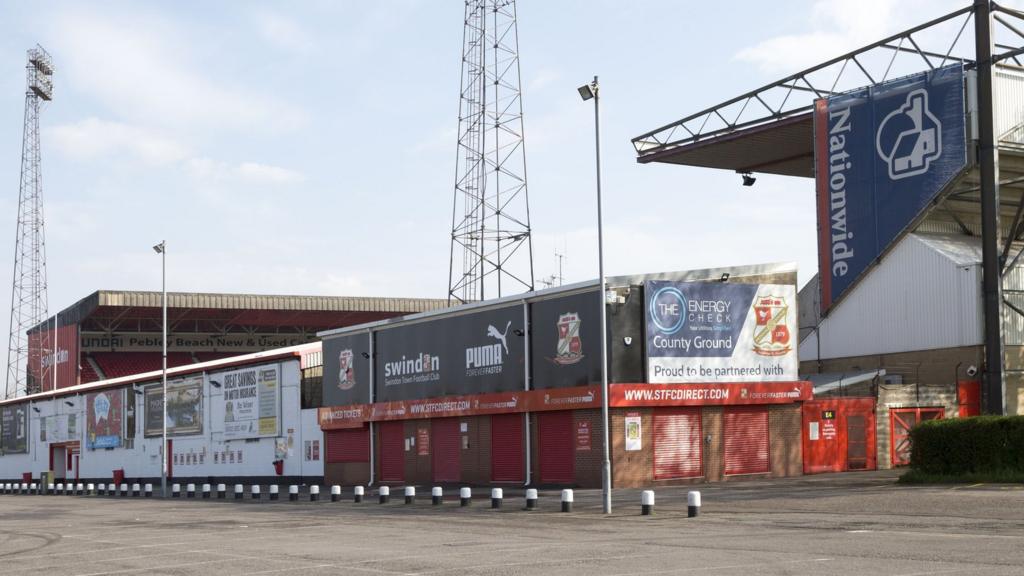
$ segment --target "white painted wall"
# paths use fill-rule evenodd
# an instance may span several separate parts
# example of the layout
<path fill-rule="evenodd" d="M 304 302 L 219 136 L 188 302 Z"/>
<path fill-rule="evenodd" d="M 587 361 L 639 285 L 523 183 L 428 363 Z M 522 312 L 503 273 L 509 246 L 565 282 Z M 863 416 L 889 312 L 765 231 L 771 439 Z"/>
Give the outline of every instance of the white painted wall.
<path fill-rule="evenodd" d="M 49 469 L 49 442 L 40 442 L 40 419 L 51 414 L 65 414 L 74 410 L 78 415 L 78 439 L 81 443 L 80 478 L 106 479 L 111 477 L 113 470 L 123 468 L 127 477 L 159 478 L 161 473 L 160 452 L 160 438 L 143 438 L 143 396 L 129 392 L 125 401 L 136 403 L 136 432 L 134 449 L 120 448 L 92 450 L 85 448 L 84 396 L 59 398 L 32 404 L 40 410 L 38 414 L 30 409 L 30 449 L 27 455 L 7 455 L 0 457 L 0 479 L 18 480 L 23 472 L 32 472 L 34 477 Z M 215 370 L 204 377 L 204 431 L 201 435 L 173 437 L 173 453 L 203 455 L 201 462 L 173 465 L 173 475 L 177 478 L 189 478 L 248 476 L 274 476 L 273 462 L 276 458 L 275 438 L 224 441 L 212 423 L 213 403 L 222 392 L 209 384 L 210 375 L 217 379 Z M 323 476 L 323 435 L 318 426 L 315 409 L 301 410 L 299 359 L 281 361 L 281 439 L 284 444 L 284 476 Z M 304 443 L 307 439 L 319 441 L 320 461 L 305 461 Z M 236 456 L 234 463 L 215 463 L 214 453 L 233 452 Z M 65 405 L 65 400 L 71 401 L 75 407 Z"/>

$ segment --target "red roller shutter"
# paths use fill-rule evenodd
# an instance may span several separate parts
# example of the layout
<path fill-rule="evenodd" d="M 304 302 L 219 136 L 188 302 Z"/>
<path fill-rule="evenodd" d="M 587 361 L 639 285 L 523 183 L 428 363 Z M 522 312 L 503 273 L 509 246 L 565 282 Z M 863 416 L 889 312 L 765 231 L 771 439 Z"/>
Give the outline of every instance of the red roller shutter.
<path fill-rule="evenodd" d="M 380 430 L 380 465 L 381 481 L 388 482 L 404 481 L 404 424 L 400 422 L 383 422 L 379 424 Z"/>
<path fill-rule="evenodd" d="M 769 472 L 769 436 L 768 411 L 766 406 L 746 406 L 742 407 L 726 407 L 724 413 L 725 475 L 765 473 Z"/>
<path fill-rule="evenodd" d="M 326 448 L 325 463 L 369 462 L 369 428 L 364 426 L 363 428 L 335 430 L 325 431 L 325 437 Z"/>
<path fill-rule="evenodd" d="M 492 480 L 498 482 L 520 482 L 524 480 L 523 448 L 523 414 L 501 414 L 491 416 L 491 458 Z"/>
<path fill-rule="evenodd" d="M 702 476 L 702 442 L 701 421 L 699 408 L 673 408 L 657 410 L 654 415 L 654 479 L 690 478 Z"/>
<path fill-rule="evenodd" d="M 457 418 L 447 418 L 431 420 L 432 428 L 431 432 L 433 480 L 439 482 L 457 482 L 461 480 L 460 460 L 459 421 Z"/>
<path fill-rule="evenodd" d="M 573 412 L 569 411 L 538 412 L 538 432 L 540 479 L 541 483 L 569 483 L 574 481 L 574 463 L 575 457 L 573 439 Z"/>

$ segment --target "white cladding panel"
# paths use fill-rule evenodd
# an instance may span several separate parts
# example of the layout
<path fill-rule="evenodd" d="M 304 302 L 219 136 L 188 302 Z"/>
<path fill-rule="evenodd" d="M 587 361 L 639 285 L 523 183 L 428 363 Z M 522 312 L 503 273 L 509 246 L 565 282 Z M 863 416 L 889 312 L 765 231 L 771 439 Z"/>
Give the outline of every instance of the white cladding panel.
<path fill-rule="evenodd" d="M 967 238 L 933 237 L 910 234 L 903 239 L 820 323 L 819 330 L 801 341 L 799 353 L 801 361 L 818 359 L 819 335 L 821 358 L 825 359 L 977 345 L 982 344 L 983 334 L 980 264 L 968 263 L 971 240 Z M 960 255 L 948 248 L 959 242 L 966 242 Z"/>
<path fill-rule="evenodd" d="M 1004 66 L 997 66 L 994 70 L 994 80 L 993 85 L 995 105 L 995 127 L 997 136 L 1001 142 L 1024 144 L 1024 73 L 1017 69 Z"/>
<path fill-rule="evenodd" d="M 210 386 L 208 377 L 204 378 L 203 393 L 204 430 L 201 435 L 173 437 L 172 452 L 181 455 L 191 454 L 195 456 L 180 459 L 186 463 L 173 465 L 173 475 L 177 477 L 274 476 L 273 461 L 282 456 L 285 476 L 323 476 L 323 435 L 318 426 L 316 409 L 301 410 L 299 359 L 281 361 L 281 437 L 223 441 L 221 432 L 214 431 L 211 421 L 212 400 L 221 393 L 220 389 Z M 129 392 L 125 401 L 136 402 L 136 430 L 134 448 L 121 448 L 90 450 L 85 447 L 84 437 L 85 431 L 84 396 L 62 397 L 32 404 L 40 413 L 30 410 L 30 447 L 28 455 L 8 455 L 0 457 L 0 479 L 17 479 L 25 472 L 32 472 L 34 477 L 49 469 L 49 443 L 40 441 L 40 426 L 42 417 L 73 413 L 77 415 L 76 439 L 80 441 L 79 478 L 106 479 L 112 476 L 113 470 L 123 468 L 127 478 L 160 477 L 160 437 L 144 438 L 144 397 Z M 318 459 L 306 459 L 305 441 L 317 442 L 319 449 Z M 233 454 L 227 463 L 221 463 L 219 454 Z"/>

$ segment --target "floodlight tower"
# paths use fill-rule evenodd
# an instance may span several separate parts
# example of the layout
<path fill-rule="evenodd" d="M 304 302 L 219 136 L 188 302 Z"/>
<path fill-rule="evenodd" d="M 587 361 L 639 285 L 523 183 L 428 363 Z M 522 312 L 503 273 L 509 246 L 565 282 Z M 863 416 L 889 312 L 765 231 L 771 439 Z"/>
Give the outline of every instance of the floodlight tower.
<path fill-rule="evenodd" d="M 33 354 L 40 357 L 30 358 L 27 331 L 45 321 L 48 315 L 46 266 L 39 119 L 41 102 L 52 100 L 52 88 L 53 62 L 47 51 L 38 45 L 27 52 L 27 87 L 25 101 L 23 139 L 10 319 L 8 358 L 5 397 L 10 398 L 38 389 L 42 382 L 33 381 L 42 378 L 41 345 L 33 348 Z M 28 365 L 39 367 L 40 372 L 34 375 Z"/>
<path fill-rule="evenodd" d="M 449 303 L 462 303 L 534 289 L 532 244 L 529 218 L 515 0 L 466 0 L 465 4 L 457 152 L 450 253 Z"/>

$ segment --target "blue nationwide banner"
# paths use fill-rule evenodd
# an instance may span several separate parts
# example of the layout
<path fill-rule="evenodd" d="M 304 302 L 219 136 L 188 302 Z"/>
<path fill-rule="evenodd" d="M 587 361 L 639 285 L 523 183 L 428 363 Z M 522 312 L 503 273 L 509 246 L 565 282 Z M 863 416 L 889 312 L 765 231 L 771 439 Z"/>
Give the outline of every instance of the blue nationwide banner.
<path fill-rule="evenodd" d="M 819 261 L 822 296 L 821 309 L 824 313 L 844 295 L 925 210 L 967 165 L 966 147 L 963 67 L 958 64 L 872 86 L 816 101 L 814 116 Z"/>

